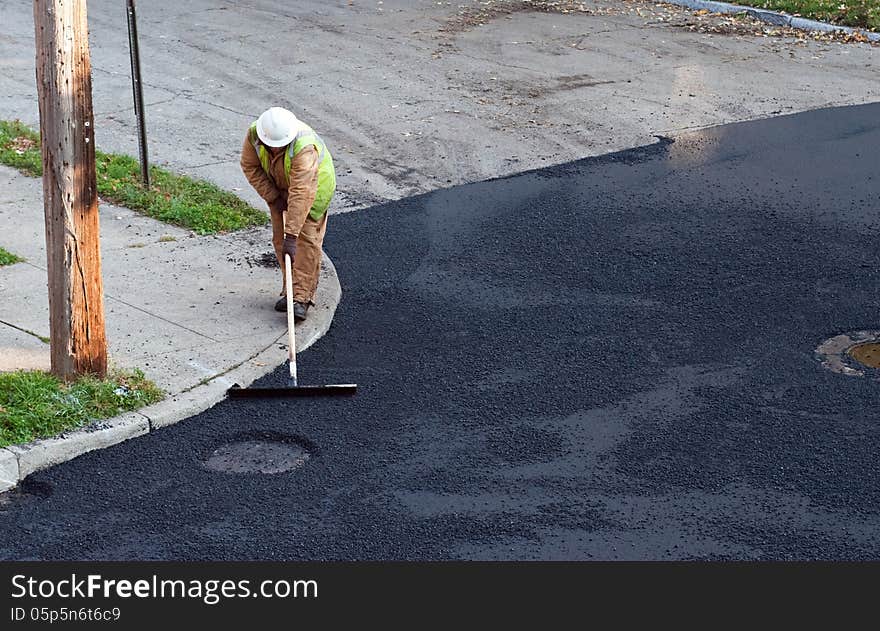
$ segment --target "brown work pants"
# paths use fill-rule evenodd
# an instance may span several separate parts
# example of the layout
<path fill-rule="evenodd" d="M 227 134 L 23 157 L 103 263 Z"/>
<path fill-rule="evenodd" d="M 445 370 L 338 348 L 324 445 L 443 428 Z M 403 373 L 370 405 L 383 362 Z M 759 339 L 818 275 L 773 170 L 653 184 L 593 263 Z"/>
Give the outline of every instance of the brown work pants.
<path fill-rule="evenodd" d="M 312 303 L 318 283 L 322 254 L 322 245 L 326 229 L 328 214 L 326 211 L 321 220 L 317 221 L 308 216 L 297 237 L 296 246 L 296 254 L 292 264 L 293 276 L 293 297 L 295 301 L 303 303 Z M 280 213 L 273 209 L 270 213 L 273 233 L 272 240 L 273 246 L 282 271 L 282 289 L 281 296 L 285 294 L 284 265 L 282 251 L 282 245 L 284 237 L 285 213 Z"/>

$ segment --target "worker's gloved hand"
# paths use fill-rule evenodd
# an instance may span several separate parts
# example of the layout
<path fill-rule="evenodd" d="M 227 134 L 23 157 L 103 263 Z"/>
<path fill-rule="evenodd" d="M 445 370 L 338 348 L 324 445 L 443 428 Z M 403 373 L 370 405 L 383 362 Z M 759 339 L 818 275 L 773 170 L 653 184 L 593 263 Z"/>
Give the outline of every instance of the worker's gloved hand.
<path fill-rule="evenodd" d="M 282 213 L 286 212 L 287 208 L 287 199 L 282 195 L 272 202 L 270 206 L 273 210 L 277 212 Z"/>
<path fill-rule="evenodd" d="M 282 246 L 282 255 L 289 255 L 291 259 L 291 264 L 295 259 L 296 249 L 296 245 L 297 237 L 291 235 L 285 234 Z"/>

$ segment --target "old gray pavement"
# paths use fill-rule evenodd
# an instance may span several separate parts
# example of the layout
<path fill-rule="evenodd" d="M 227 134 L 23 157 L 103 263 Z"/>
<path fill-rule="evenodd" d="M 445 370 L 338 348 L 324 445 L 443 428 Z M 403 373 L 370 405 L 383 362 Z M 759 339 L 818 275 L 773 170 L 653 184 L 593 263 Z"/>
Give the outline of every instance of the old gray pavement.
<path fill-rule="evenodd" d="M 468 20 L 461 12 L 481 8 L 482 3 L 399 0 L 330 2 L 309 0 L 293 4 L 279 0 L 197 0 L 185 3 L 156 0 L 138 7 L 150 153 L 156 161 L 213 181 L 259 204 L 236 167 L 243 128 L 271 103 L 287 105 L 324 135 L 338 161 L 340 193 L 334 209 L 359 208 L 374 202 L 559 163 L 652 142 L 654 135 L 828 106 L 869 102 L 880 98 L 877 49 L 868 45 L 794 41 L 787 38 L 710 35 L 675 27 L 651 13 L 653 2 L 582 2 L 591 13 L 515 13 L 486 20 Z M 101 148 L 137 155 L 124 4 L 107 0 L 89 1 L 97 142 Z M 0 40 L 0 118 L 17 118 L 36 125 L 32 8 L 26 3 L 0 0 L 3 23 Z"/>

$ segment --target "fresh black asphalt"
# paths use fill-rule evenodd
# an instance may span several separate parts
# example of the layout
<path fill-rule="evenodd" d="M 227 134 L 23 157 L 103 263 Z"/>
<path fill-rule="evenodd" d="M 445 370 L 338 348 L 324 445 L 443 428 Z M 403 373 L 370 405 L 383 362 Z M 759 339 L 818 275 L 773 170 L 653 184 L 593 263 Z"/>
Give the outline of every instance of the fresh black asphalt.
<path fill-rule="evenodd" d="M 832 109 L 721 127 L 645 147 L 506 178 L 436 192 L 331 219 L 325 246 L 340 272 L 344 295 L 329 334 L 299 358 L 303 383 L 358 382 L 355 398 L 223 402 L 206 412 L 170 427 L 33 475 L 0 506 L 0 558 L 11 559 L 880 559 L 880 382 L 875 372 L 854 378 L 822 369 L 813 351 L 825 338 L 851 331 L 880 328 L 880 162 L 880 104 Z M 311 458 L 297 471 L 270 475 L 217 473 L 204 468 L 202 461 L 224 442 L 262 437 L 294 440 L 311 449 Z M 286 368 L 282 366 L 260 383 L 283 385 Z"/>

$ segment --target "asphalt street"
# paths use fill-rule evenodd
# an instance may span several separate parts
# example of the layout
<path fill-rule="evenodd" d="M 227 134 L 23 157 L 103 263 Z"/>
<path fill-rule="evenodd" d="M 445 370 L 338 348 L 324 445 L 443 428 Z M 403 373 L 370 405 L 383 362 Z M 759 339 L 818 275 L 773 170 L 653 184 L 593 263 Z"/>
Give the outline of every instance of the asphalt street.
<path fill-rule="evenodd" d="M 639 148 L 500 179 L 447 189 L 331 218 L 325 245 L 339 272 L 344 295 L 329 334 L 299 357 L 302 383 L 358 382 L 355 398 L 224 402 L 187 421 L 33 475 L 0 502 L 0 558 L 21 559 L 880 559 L 880 382 L 875 371 L 858 378 L 827 371 L 813 350 L 834 334 L 880 328 L 880 277 L 878 273 L 880 104 L 823 110 L 713 128 Z M 217 448 L 233 440 L 295 441 L 311 456 L 295 471 L 270 474 L 217 472 L 202 464 Z M 282 365 L 261 382 L 282 386 L 287 368 Z"/>

